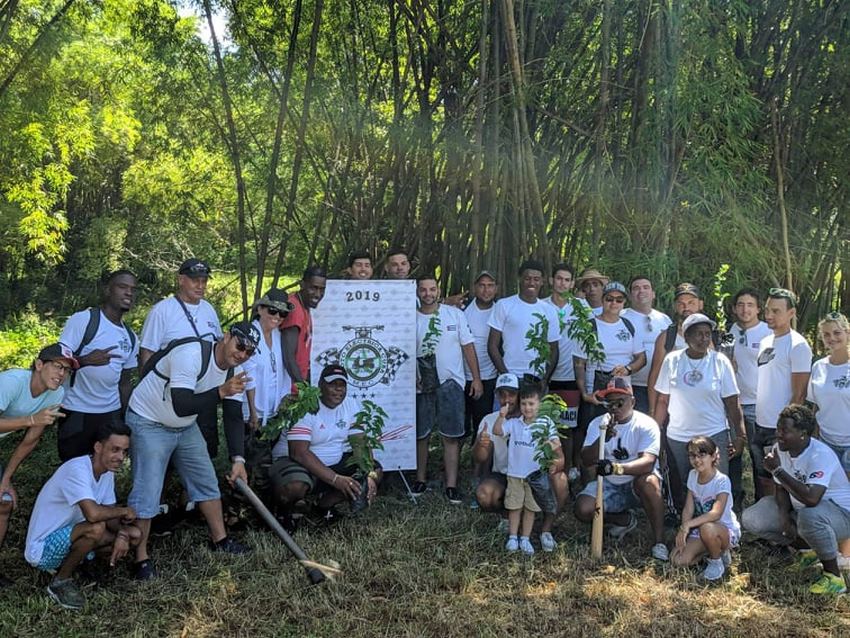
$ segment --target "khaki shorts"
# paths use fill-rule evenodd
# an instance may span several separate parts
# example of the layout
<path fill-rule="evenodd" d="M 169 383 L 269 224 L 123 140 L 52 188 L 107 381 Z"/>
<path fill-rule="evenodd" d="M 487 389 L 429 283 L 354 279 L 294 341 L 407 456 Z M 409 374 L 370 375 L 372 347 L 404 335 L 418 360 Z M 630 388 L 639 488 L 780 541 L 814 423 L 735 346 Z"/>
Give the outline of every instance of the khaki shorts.
<path fill-rule="evenodd" d="M 509 476 L 507 479 L 507 486 L 504 501 L 504 507 L 508 510 L 514 510 L 525 509 L 532 512 L 539 512 L 541 510 L 534 498 L 529 484 L 526 480 Z"/>

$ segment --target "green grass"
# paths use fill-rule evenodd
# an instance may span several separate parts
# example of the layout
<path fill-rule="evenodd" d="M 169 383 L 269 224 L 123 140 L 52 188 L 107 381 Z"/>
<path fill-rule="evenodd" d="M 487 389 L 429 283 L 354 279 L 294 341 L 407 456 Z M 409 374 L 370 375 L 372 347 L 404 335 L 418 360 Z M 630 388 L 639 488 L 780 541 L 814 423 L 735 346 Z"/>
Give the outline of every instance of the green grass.
<path fill-rule="evenodd" d="M 86 589 L 88 606 L 82 613 L 65 612 L 49 601 L 45 593 L 46 578 L 24 563 L 22 555 L 26 518 L 41 483 L 57 464 L 54 438 L 49 434 L 21 470 L 16 482 L 21 502 L 0 557 L 1 572 L 17 580 L 15 587 L 0 591 L 0 636 L 176 636 L 391 637 L 644 636 L 850 636 L 850 599 L 824 600 L 805 593 L 816 572 L 798 573 L 787 570 L 787 561 L 748 543 L 735 557 L 731 577 L 720 586 L 705 588 L 697 582 L 695 571 L 676 570 L 648 559 L 650 542 L 645 532 L 630 537 L 622 548 L 606 547 L 603 564 L 588 560 L 588 530 L 566 513 L 554 530 L 560 545 L 551 556 L 539 552 L 531 559 L 505 555 L 495 516 L 447 505 L 439 491 L 425 496 L 416 507 L 391 486 L 364 517 L 321 530 L 301 528 L 295 537 L 314 561 L 339 561 L 344 574 L 335 582 L 313 587 L 277 538 L 262 528 L 237 535 L 256 549 L 252 556 L 241 558 L 214 556 L 204 547 L 205 527 L 184 527 L 173 537 L 155 542 L 152 549 L 162 578 L 142 585 L 129 579 L 128 565 L 121 566 L 104 586 Z M 129 478 L 125 470 L 119 477 L 119 497 L 125 496 Z M 9 455 L 13 441 L 4 442 L 0 459 Z"/>

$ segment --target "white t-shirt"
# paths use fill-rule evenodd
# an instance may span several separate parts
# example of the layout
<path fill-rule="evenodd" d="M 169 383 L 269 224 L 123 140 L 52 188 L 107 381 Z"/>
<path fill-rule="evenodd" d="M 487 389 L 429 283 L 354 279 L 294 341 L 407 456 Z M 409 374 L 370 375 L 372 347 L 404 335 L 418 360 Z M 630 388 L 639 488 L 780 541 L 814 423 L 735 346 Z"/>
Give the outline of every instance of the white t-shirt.
<path fill-rule="evenodd" d="M 286 436 L 288 441 L 306 441 L 310 443 L 309 449 L 327 466 L 331 466 L 339 462 L 346 451 L 350 449 L 348 441 L 349 436 L 363 433 L 362 429 L 355 427 L 355 417 L 361 406 L 351 397 L 347 397 L 336 408 L 330 409 L 320 401 L 318 413 L 308 414 L 291 428 Z M 274 460 L 284 455 L 285 444 L 280 440 L 274 447 L 272 454 Z"/>
<path fill-rule="evenodd" d="M 756 325 L 745 330 L 740 327 L 737 323 L 733 324 L 729 331 L 735 338 L 733 346 L 734 351 L 733 355 L 737 366 L 737 379 L 740 391 L 740 400 L 742 405 L 752 405 L 756 403 L 758 377 L 758 367 L 757 363 L 761 339 L 773 333 L 765 322 L 761 321 Z"/>
<path fill-rule="evenodd" d="M 455 380 L 463 389 L 465 382 L 465 373 L 462 346 L 475 343 L 463 312 L 454 307 L 440 304 L 436 312 L 439 317 L 439 323 L 438 327 L 440 334 L 435 351 L 438 380 L 441 384 L 450 379 Z M 417 356 L 423 356 L 423 341 L 428 330 L 433 314 L 423 314 L 417 310 Z"/>
<path fill-rule="evenodd" d="M 535 459 L 536 446 L 532 436 L 532 430 L 534 423 L 526 424 L 521 417 L 516 417 L 505 420 L 503 424 L 504 435 L 508 440 L 507 476 L 524 479 L 530 474 L 540 469 L 540 464 Z M 551 441 L 558 439 L 555 424 L 547 417 L 539 417 L 534 421 L 544 420 L 549 431 L 547 439 Z"/>
<path fill-rule="evenodd" d="M 109 506 L 116 503 L 113 472 L 105 471 L 98 480 L 94 478 L 91 456 L 79 456 L 71 459 L 61 465 L 42 487 L 36 500 L 29 523 L 25 546 L 25 558 L 32 566 L 37 566 L 41 560 L 44 548 L 45 539 L 56 530 L 83 522 L 85 518 L 79 505 L 82 500 L 90 500 L 99 505 Z"/>
<path fill-rule="evenodd" d="M 739 393 L 732 364 L 726 356 L 711 349 L 702 359 L 692 359 L 686 355 L 687 349 L 669 352 L 664 359 L 655 386 L 657 392 L 669 395 L 669 422 L 666 433 L 669 439 L 686 443 L 696 436 L 711 436 L 727 429 L 727 420 L 723 399 Z"/>
<path fill-rule="evenodd" d="M 809 485 L 822 485 L 827 488 L 821 499 L 831 500 L 837 505 L 850 512 L 850 482 L 836 455 L 827 445 L 820 441 L 812 438 L 809 445 L 798 457 L 794 458 L 786 451 L 779 450 L 778 445 L 774 445 L 773 452 L 779 458 L 781 467 L 797 480 Z M 798 510 L 806 506 L 797 500 L 792 493 L 788 491 L 793 507 Z M 777 484 L 781 484 L 779 480 L 773 478 Z"/>
<path fill-rule="evenodd" d="M 246 395 L 242 404 L 243 410 L 243 418 L 247 421 L 250 414 L 247 397 L 247 390 L 255 390 L 254 403 L 261 425 L 265 425 L 268 419 L 276 414 L 283 398 L 290 393 L 292 382 L 284 364 L 281 346 L 281 331 L 275 328 L 271 332 L 271 346 L 267 345 L 264 335 L 254 355 L 242 365 L 250 380 L 245 385 Z M 263 335 L 259 320 L 254 320 L 253 324 L 259 333 Z"/>
<path fill-rule="evenodd" d="M 632 385 L 646 387 L 648 383 L 649 374 L 657 337 L 661 333 L 665 331 L 668 326 L 672 324 L 672 320 L 665 314 L 653 308 L 648 314 L 644 314 L 632 308 L 626 308 L 621 312 L 621 316 L 629 320 L 635 328 L 636 334 L 640 336 L 647 359 L 646 365 L 631 376 Z"/>
<path fill-rule="evenodd" d="M 771 334 L 764 337 L 760 343 L 758 359 L 758 376 L 756 406 L 756 421 L 759 426 L 772 429 L 776 429 L 779 412 L 792 400 L 792 392 L 791 374 L 796 373 L 807 373 L 811 371 L 812 352 L 805 338 L 794 330 L 778 338 Z"/>
<path fill-rule="evenodd" d="M 508 450 L 507 441 L 504 437 L 493 434 L 493 426 L 500 415 L 498 411 L 485 415 L 479 425 L 477 436 L 481 434 L 486 424 L 493 445 L 492 464 L 492 472 L 503 474 L 507 474 L 508 462 Z"/>
<path fill-rule="evenodd" d="M 637 354 L 644 352 L 644 345 L 636 325 L 634 337 L 623 321 L 619 319 L 613 323 L 609 323 L 598 317 L 596 319 L 597 337 L 605 356 L 605 361 L 587 366 L 599 370 L 609 372 L 618 365 L 627 366 Z M 588 356 L 581 345 L 577 343 L 575 355 L 586 360 Z"/>
<path fill-rule="evenodd" d="M 170 341 L 182 338 L 199 336 L 213 341 L 222 337 L 222 331 L 218 317 L 214 308 L 205 300 L 201 300 L 197 305 L 185 304 L 188 315 L 182 308 L 178 299 L 172 296 L 157 303 L 152 307 L 144 322 L 140 342 L 140 347 L 155 352 L 165 347 Z M 193 327 L 193 323 L 197 331 L 197 335 Z"/>
<path fill-rule="evenodd" d="M 693 519 L 711 511 L 719 494 L 727 494 L 726 504 L 719 521 L 723 525 L 730 531 L 730 536 L 733 541 L 741 537 L 741 528 L 733 509 L 733 498 L 731 482 L 729 477 L 719 471 L 705 484 L 699 484 L 697 471 L 692 469 L 689 474 L 687 481 L 687 488 L 692 494 L 694 506 Z"/>
<path fill-rule="evenodd" d="M 543 315 L 548 321 L 547 342 L 551 344 L 559 341 L 560 335 L 558 317 L 552 305 L 539 299 L 532 303 L 526 303 L 517 294 L 498 301 L 488 326 L 502 332 L 503 362 L 508 371 L 519 376 L 527 373 L 539 376 L 537 370 L 532 369 L 531 363 L 537 356 L 536 352 L 527 349 L 528 341 L 526 337 L 527 332 L 537 326 L 541 319 L 534 314 Z"/>
<path fill-rule="evenodd" d="M 658 468 L 657 458 L 660 454 L 661 438 L 660 428 L 653 418 L 641 412 L 635 410 L 630 421 L 616 425 L 616 434 L 605 443 L 605 458 L 614 462 L 625 463 L 636 460 L 643 454 L 651 454 L 656 456 L 656 462 L 653 469 L 657 472 Z M 588 426 L 587 435 L 584 443 L 585 447 L 597 444 L 603 425 L 609 419 L 609 415 L 605 414 L 593 419 Z M 636 478 L 632 475 L 612 475 L 604 477 L 612 484 L 623 485 L 631 482 Z"/>
<path fill-rule="evenodd" d="M 171 428 L 185 428 L 196 422 L 197 414 L 181 417 L 174 412 L 170 389 L 175 388 L 185 388 L 193 390 L 195 394 L 200 394 L 224 384 L 227 378 L 227 369 L 220 369 L 216 363 L 214 350 L 210 355 L 210 361 L 206 372 L 200 380 L 196 379 L 202 368 L 202 350 L 199 342 L 189 342 L 176 347 L 158 362 L 156 369 L 165 379 L 152 370 L 140 381 L 131 395 L 129 406 L 135 413 L 145 418 Z M 243 392 L 226 398 L 241 403 L 244 399 Z M 237 375 L 242 372 L 242 366 L 235 366 L 232 374 Z"/>
<path fill-rule="evenodd" d="M 820 438 L 832 445 L 844 447 L 850 446 L 850 363 L 838 365 L 829 364 L 829 357 L 824 357 L 816 362 L 813 366 L 808 387 L 808 400 L 818 406 L 816 416 L 820 431 Z"/>
<path fill-rule="evenodd" d="M 79 356 L 84 356 L 95 350 L 113 347 L 109 354 L 118 356 L 111 357 L 108 364 L 99 366 L 86 366 L 78 370 L 75 375 L 74 386 L 70 385 L 70 374 L 65 380 L 66 393 L 63 405 L 71 410 L 92 414 L 101 414 L 120 409 L 119 382 L 123 371 L 136 368 L 138 363 L 139 342 L 137 337 L 132 344 L 125 324 L 116 325 L 100 310 L 100 319 L 97 332 L 91 342 L 83 348 Z M 91 315 L 88 309 L 70 315 L 58 340 L 74 353 L 82 341 Z"/>
<path fill-rule="evenodd" d="M 479 367 L 481 380 L 487 380 L 496 378 L 498 373 L 488 353 L 487 345 L 489 334 L 489 320 L 495 308 L 495 303 L 490 308 L 482 310 L 477 306 L 477 300 L 473 299 L 463 312 L 472 336 Z M 472 374 L 464 362 L 466 380 L 472 380 Z"/>
<path fill-rule="evenodd" d="M 62 403 L 65 391 L 61 385 L 57 390 L 47 390 L 35 398 L 31 393 L 30 385 L 33 372 L 25 369 L 14 368 L 0 372 L 0 417 L 7 418 L 23 417 L 33 415 L 45 408 Z M 12 432 L 1 432 L 0 439 L 6 436 Z"/>
<path fill-rule="evenodd" d="M 559 307 L 553 302 L 551 297 L 547 297 L 544 301 L 552 306 L 558 318 L 560 334 L 559 341 L 559 356 L 558 363 L 552 375 L 552 381 L 575 381 L 575 371 L 573 363 L 573 356 L 576 352 L 577 348 L 576 342 L 568 336 L 570 327 L 576 320 L 571 303 L 567 302 L 563 307 Z M 580 303 L 589 308 L 585 300 L 579 299 Z"/>

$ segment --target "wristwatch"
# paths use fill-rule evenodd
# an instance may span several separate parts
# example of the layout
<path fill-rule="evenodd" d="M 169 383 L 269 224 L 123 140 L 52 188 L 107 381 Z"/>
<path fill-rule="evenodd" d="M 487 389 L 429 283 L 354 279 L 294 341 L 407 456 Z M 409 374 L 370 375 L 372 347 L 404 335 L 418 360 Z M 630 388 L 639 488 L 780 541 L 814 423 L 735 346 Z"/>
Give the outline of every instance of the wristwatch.
<path fill-rule="evenodd" d="M 624 465 L 619 463 L 614 463 L 613 466 L 613 473 L 616 475 L 623 475 L 624 473 Z"/>
<path fill-rule="evenodd" d="M 628 376 L 631 376 L 632 374 L 632 370 L 630 366 L 631 365 L 627 365 L 625 366 L 624 367 L 628 374 Z"/>
<path fill-rule="evenodd" d="M 241 463 L 244 465 L 246 462 L 244 457 L 239 455 L 236 455 L 232 457 L 232 462 L 235 463 Z"/>

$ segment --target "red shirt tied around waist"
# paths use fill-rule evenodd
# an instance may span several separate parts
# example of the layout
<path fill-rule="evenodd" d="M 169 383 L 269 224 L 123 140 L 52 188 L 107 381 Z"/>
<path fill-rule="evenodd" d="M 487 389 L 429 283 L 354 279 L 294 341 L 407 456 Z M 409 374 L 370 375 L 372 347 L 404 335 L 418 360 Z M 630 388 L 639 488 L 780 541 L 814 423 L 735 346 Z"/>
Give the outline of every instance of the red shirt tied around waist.
<path fill-rule="evenodd" d="M 312 323 L 311 310 L 317 307 L 324 295 L 327 275 L 324 269 L 318 266 L 310 266 L 304 272 L 298 292 L 290 298 L 293 309 L 285 318 L 281 325 L 281 329 L 283 336 L 283 359 L 294 384 L 300 381 L 309 381 L 311 343 L 312 345 Z"/>

